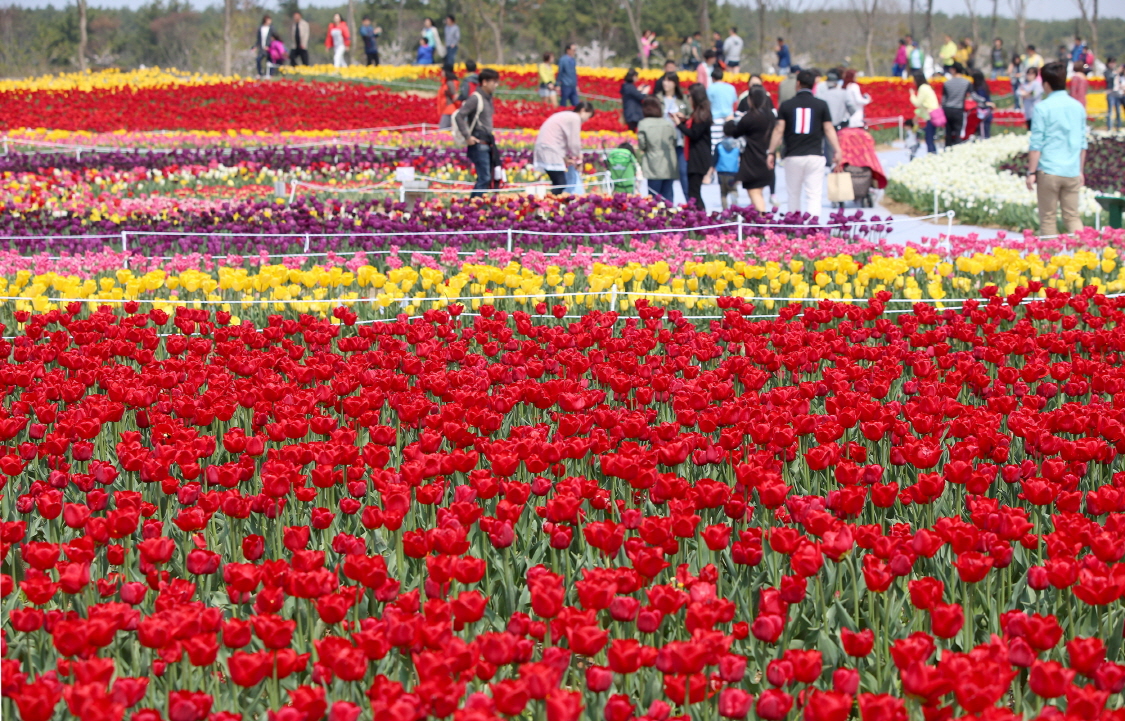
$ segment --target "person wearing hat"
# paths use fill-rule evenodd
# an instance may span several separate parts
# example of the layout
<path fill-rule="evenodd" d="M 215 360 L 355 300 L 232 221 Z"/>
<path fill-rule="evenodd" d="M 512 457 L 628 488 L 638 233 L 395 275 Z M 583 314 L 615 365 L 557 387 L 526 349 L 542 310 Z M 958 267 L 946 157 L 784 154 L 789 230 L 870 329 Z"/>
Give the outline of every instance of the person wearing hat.
<path fill-rule="evenodd" d="M 820 88 L 816 96 L 825 102 L 828 107 L 832 124 L 837 130 L 847 127 L 850 118 L 856 109 L 841 81 L 841 77 L 838 71 L 834 69 L 827 72 L 826 81 Z M 833 155 L 832 146 L 825 144 L 825 152 L 828 167 L 833 165 Z"/>
<path fill-rule="evenodd" d="M 798 65 L 792 65 L 789 69 L 789 75 L 779 82 L 778 93 L 778 103 L 779 105 L 797 94 L 797 74 L 803 69 Z"/>

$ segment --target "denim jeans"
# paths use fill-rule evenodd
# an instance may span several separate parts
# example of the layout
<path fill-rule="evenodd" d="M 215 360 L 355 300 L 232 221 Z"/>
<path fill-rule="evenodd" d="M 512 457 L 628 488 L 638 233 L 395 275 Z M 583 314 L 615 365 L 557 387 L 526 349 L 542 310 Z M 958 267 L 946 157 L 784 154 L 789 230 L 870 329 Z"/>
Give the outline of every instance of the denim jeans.
<path fill-rule="evenodd" d="M 476 170 L 477 177 L 471 197 L 476 197 L 484 195 L 483 191 L 490 188 L 492 171 L 491 162 L 491 149 L 489 145 L 481 143 L 477 143 L 467 147 L 467 154 L 469 159 L 473 164 Z"/>
<path fill-rule="evenodd" d="M 559 85 L 559 103 L 560 107 L 567 106 L 576 106 L 579 102 L 578 90 L 576 86 L 563 85 Z"/>
<path fill-rule="evenodd" d="M 688 164 L 681 147 L 677 147 L 678 171 L 682 194 L 686 200 L 688 196 Z"/>
<path fill-rule="evenodd" d="M 443 60 L 443 64 L 451 66 L 455 65 L 458 49 L 457 45 L 452 47 L 447 47 L 446 54 Z"/>
<path fill-rule="evenodd" d="M 256 63 L 258 76 L 264 76 L 268 75 L 268 64 L 270 60 L 270 55 L 266 50 L 259 49 L 257 54 Z"/>
<path fill-rule="evenodd" d="M 925 140 L 928 153 L 933 154 L 937 153 L 935 140 L 937 127 L 931 121 L 927 121 L 924 130 Z"/>
<path fill-rule="evenodd" d="M 654 196 L 658 195 L 666 199 L 670 202 L 674 202 L 674 187 L 675 179 L 647 179 L 649 196 Z"/>
<path fill-rule="evenodd" d="M 581 185 L 578 172 L 576 168 L 572 166 L 568 166 L 566 172 L 565 178 L 566 186 L 565 192 L 572 194 L 579 194 L 581 189 Z"/>
<path fill-rule="evenodd" d="M 1123 128 L 1122 121 L 1123 107 L 1125 107 L 1125 97 L 1117 93 L 1111 92 L 1107 94 L 1108 111 L 1107 126 L 1111 130 L 1115 128 L 1119 129 Z"/>

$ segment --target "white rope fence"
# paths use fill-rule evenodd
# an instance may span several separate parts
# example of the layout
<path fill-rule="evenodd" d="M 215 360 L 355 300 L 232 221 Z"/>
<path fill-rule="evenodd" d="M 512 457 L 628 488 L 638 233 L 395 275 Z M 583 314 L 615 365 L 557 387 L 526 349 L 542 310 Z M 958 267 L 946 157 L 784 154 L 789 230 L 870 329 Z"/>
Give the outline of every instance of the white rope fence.
<path fill-rule="evenodd" d="M 950 235 L 956 211 L 950 210 L 939 214 L 901 219 L 860 220 L 826 224 L 776 223 L 747 223 L 740 215 L 733 221 L 682 228 L 639 229 L 580 233 L 518 229 L 511 228 L 481 230 L 425 231 L 424 236 L 432 237 L 506 236 L 506 252 L 513 252 L 516 236 L 563 238 L 574 238 L 589 241 L 596 238 L 652 236 L 688 234 L 704 234 L 725 229 L 735 229 L 739 243 L 744 242 L 746 229 L 790 230 L 853 229 L 858 226 L 900 226 L 905 223 L 920 222 L 945 217 Z M 303 253 L 267 254 L 267 257 L 323 257 L 327 253 L 312 253 L 311 246 L 313 239 L 330 238 L 347 238 L 386 239 L 418 236 L 420 231 L 394 231 L 374 233 L 297 233 L 268 234 L 243 232 L 213 233 L 182 231 L 122 231 L 116 235 L 49 236 L 45 235 L 19 236 L 0 236 L 0 244 L 11 244 L 29 240 L 120 239 L 122 252 L 130 252 L 130 238 L 159 237 L 198 238 L 206 240 L 235 238 L 286 239 L 303 242 Z M 899 228 L 893 227 L 886 234 L 893 234 Z M 49 259 L 63 259 L 65 256 L 50 256 Z M 361 251 L 373 254 L 380 251 Z M 167 260 L 171 256 L 160 256 Z M 410 252 L 407 248 L 400 252 Z"/>
<path fill-rule="evenodd" d="M 904 223 L 923 222 L 937 218 L 946 218 L 950 235 L 956 211 L 950 210 L 940 214 L 910 218 L 873 221 L 869 219 L 826 224 L 777 223 L 773 224 L 746 223 L 740 215 L 735 221 L 681 228 L 643 229 L 581 233 L 516 229 L 511 228 L 481 230 L 425 231 L 426 237 L 506 236 L 506 252 L 513 252 L 516 236 L 537 236 L 573 238 L 589 241 L 593 239 L 626 236 L 659 236 L 687 234 L 708 234 L 712 231 L 734 228 L 739 243 L 743 243 L 747 229 L 794 230 L 849 229 L 865 225 L 899 226 Z M 209 233 L 185 231 L 122 231 L 115 235 L 50 236 L 46 235 L 16 236 L 0 236 L 0 244 L 11 244 L 29 240 L 120 239 L 122 253 L 130 252 L 130 238 L 154 237 L 199 238 L 205 240 L 232 238 L 287 239 L 303 242 L 303 251 L 299 253 L 264 254 L 269 258 L 326 257 L 329 253 L 311 252 L 312 239 L 331 238 L 345 238 L 386 239 L 419 236 L 419 231 L 394 231 L 374 233 L 312 233 L 268 234 L 243 232 L 221 233 Z M 398 252 L 416 252 L 422 254 L 442 255 L 442 251 L 413 251 L 401 247 Z M 393 251 L 368 250 L 360 251 L 369 254 L 385 254 Z M 47 256 L 52 260 L 70 259 L 79 256 Z M 458 255 L 473 255 L 476 251 L 460 251 Z M 153 259 L 172 259 L 176 256 L 159 256 Z M 886 234 L 891 235 L 899 229 L 893 226 Z M 212 258 L 226 258 L 231 256 L 219 255 Z M 342 255 L 353 251 L 347 250 L 337 254 Z M 602 255 L 615 251 L 603 250 Z M 559 254 L 549 253 L 543 255 L 554 256 Z M 263 257 L 260 253 L 251 257 Z"/>
<path fill-rule="evenodd" d="M 616 285 L 610 289 L 581 291 L 501 295 L 449 296 L 382 298 L 376 296 L 315 299 L 301 298 L 279 299 L 218 299 L 140 298 L 87 298 L 0 296 L 0 301 L 29 301 L 36 300 L 53 303 L 83 303 L 117 305 L 131 302 L 155 305 L 174 304 L 185 305 L 236 305 L 245 306 L 279 304 L 329 304 L 334 306 L 388 301 L 393 304 L 406 305 L 429 302 L 453 303 L 458 302 L 510 300 L 544 300 L 549 298 L 594 297 L 611 296 L 610 304 L 615 306 L 617 296 L 634 297 L 641 299 L 653 298 L 711 300 L 730 297 L 746 301 L 769 301 L 791 303 L 814 303 L 827 302 L 848 304 L 867 303 L 875 298 L 849 298 L 722 295 L 684 293 L 665 293 L 652 291 L 620 289 Z M 951 304 L 962 305 L 969 301 L 981 301 L 977 298 L 890 298 L 885 303 L 934 304 Z M 1026 304 L 1042 300 L 1037 297 L 1027 297 L 1020 304 Z M 1125 293 L 1105 294 L 1106 298 L 1123 297 Z"/>

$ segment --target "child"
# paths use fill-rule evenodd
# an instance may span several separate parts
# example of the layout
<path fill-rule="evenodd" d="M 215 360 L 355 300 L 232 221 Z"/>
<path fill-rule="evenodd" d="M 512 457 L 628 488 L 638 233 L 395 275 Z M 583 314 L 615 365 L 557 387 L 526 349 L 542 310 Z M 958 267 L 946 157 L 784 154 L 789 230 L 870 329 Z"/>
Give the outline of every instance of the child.
<path fill-rule="evenodd" d="M 722 206 L 725 211 L 733 203 L 730 199 L 731 194 L 737 202 L 738 187 L 736 179 L 739 168 L 741 144 L 738 139 L 731 137 L 726 137 L 716 145 L 715 154 L 715 169 L 718 176 Z"/>
<path fill-rule="evenodd" d="M 429 42 L 427 38 L 422 38 L 417 51 L 416 64 L 423 65 L 428 65 L 433 64 L 433 60 L 434 48 L 430 46 Z"/>
<path fill-rule="evenodd" d="M 910 158 L 913 159 L 917 151 L 925 146 L 919 141 L 915 128 L 915 124 L 913 118 L 906 118 L 903 123 L 904 129 L 904 141 L 905 147 L 910 153 Z"/>
<path fill-rule="evenodd" d="M 625 193 L 630 194 L 635 191 L 636 175 L 639 168 L 633 146 L 628 142 L 623 142 L 616 148 L 606 153 L 606 162 L 610 175 L 613 193 Z"/>
<path fill-rule="evenodd" d="M 279 36 L 275 33 L 272 33 L 268 52 L 270 57 L 269 75 L 273 76 L 277 74 L 277 66 L 283 65 L 287 56 L 287 51 Z"/>

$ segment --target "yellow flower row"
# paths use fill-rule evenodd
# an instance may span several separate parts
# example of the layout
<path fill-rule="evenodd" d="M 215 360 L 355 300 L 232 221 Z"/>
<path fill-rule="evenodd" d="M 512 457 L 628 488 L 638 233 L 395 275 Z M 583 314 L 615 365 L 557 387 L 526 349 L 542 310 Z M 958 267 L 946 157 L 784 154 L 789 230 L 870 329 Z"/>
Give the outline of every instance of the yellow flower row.
<path fill-rule="evenodd" d="M 111 69 L 82 73 L 63 73 L 18 80 L 12 79 L 0 80 L 0 91 L 25 90 L 77 90 L 86 91 L 104 89 L 163 87 L 187 85 L 204 85 L 228 83 L 240 79 L 222 75 L 184 72 L 173 69 L 148 68 L 126 71 Z M 406 81 L 424 79 L 437 80 L 439 69 L 434 65 L 372 66 L 353 66 L 338 68 L 328 65 L 281 67 L 282 74 L 313 76 L 336 76 L 346 79 L 362 79 L 376 81 Z M 627 72 L 627 68 L 597 68 L 583 67 L 578 69 L 581 77 L 607 79 L 619 82 Z M 533 64 L 489 65 L 503 74 L 537 74 L 537 65 Z M 639 70 L 640 78 L 646 81 L 655 81 L 664 74 L 662 69 Z M 749 73 L 728 73 L 727 78 L 735 82 L 746 83 L 749 78 Z M 890 78 L 873 77 L 858 79 L 860 83 L 882 81 Z M 696 75 L 691 71 L 683 71 L 680 76 L 686 81 Z M 765 76 L 766 80 L 780 81 L 781 76 Z M 459 65 L 458 72 L 464 72 L 464 65 Z"/>
<path fill-rule="evenodd" d="M 230 82 L 230 78 L 221 75 L 183 72 L 173 69 L 148 68 L 126 71 L 112 69 L 82 73 L 63 73 L 24 79 L 0 79 L 0 91 L 27 90 L 78 90 L 82 91 L 119 89 L 124 88 L 151 88 L 156 87 L 209 85 Z"/>
<path fill-rule="evenodd" d="M 1043 259 L 1036 255 L 1021 256 L 1015 251 L 1000 249 L 991 254 L 976 254 L 951 263 L 907 249 L 902 257 L 875 256 L 866 265 L 845 254 L 820 260 L 757 264 L 719 260 L 686 262 L 676 270 L 665 262 L 616 266 L 597 263 L 584 273 L 547 265 L 540 273 L 514 262 L 504 266 L 464 263 L 455 273 L 431 267 L 382 269 L 367 265 L 350 270 L 338 267 L 289 268 L 278 264 L 256 269 L 220 267 L 215 274 L 192 269 L 171 275 L 159 269 L 143 273 L 124 268 L 96 279 L 50 273 L 35 275 L 23 269 L 10 278 L 0 277 L 0 295 L 23 296 L 15 307 L 41 311 L 51 307 L 50 298 L 101 300 L 153 299 L 163 290 L 165 302 L 201 300 L 229 302 L 232 306 L 262 304 L 281 309 L 294 302 L 327 312 L 337 303 L 360 301 L 378 310 L 391 307 L 408 312 L 460 302 L 475 304 L 487 299 L 504 299 L 524 306 L 555 297 L 567 297 L 566 303 L 602 307 L 619 299 L 647 298 L 653 303 L 692 308 L 714 308 L 714 296 L 731 295 L 760 300 L 765 309 L 790 299 L 822 298 L 844 300 L 870 297 L 885 289 L 907 300 L 972 298 L 983 285 L 997 284 L 1005 294 L 1033 279 L 1066 291 L 1094 283 L 1108 292 L 1125 292 L 1125 268 L 1117 265 L 1117 252 L 1108 248 L 1100 254 L 1084 251 Z"/>

